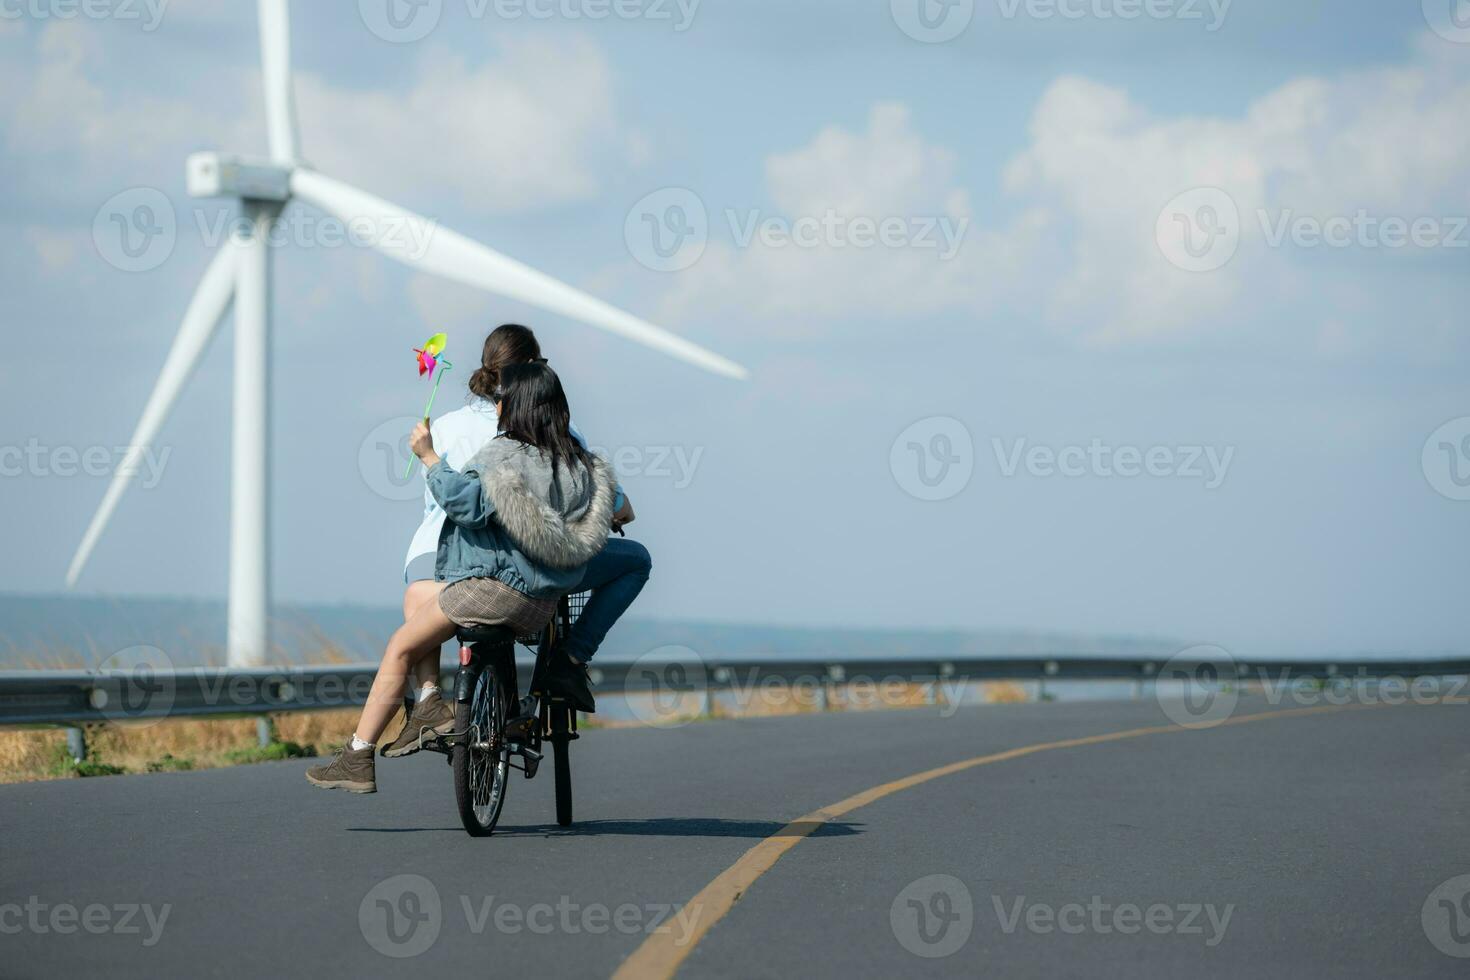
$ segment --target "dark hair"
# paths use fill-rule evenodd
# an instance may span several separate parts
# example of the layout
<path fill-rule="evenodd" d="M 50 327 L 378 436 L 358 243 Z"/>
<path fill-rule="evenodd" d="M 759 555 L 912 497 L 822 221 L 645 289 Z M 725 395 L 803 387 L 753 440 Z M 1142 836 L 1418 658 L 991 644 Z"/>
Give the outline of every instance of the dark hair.
<path fill-rule="evenodd" d="M 513 439 L 533 446 L 550 455 L 554 474 L 559 463 L 580 464 L 590 472 L 593 467 L 593 458 L 571 434 L 569 405 L 557 374 L 545 363 L 510 364 L 500 371 L 501 384 L 495 395 L 498 406 L 500 437 Z"/>
<path fill-rule="evenodd" d="M 482 398 L 494 400 L 500 383 L 503 370 L 510 365 L 532 362 L 541 357 L 539 344 L 533 332 L 527 327 L 517 324 L 504 324 L 494 329 L 488 336 L 483 345 L 481 366 L 473 372 L 468 382 L 470 392 Z"/>

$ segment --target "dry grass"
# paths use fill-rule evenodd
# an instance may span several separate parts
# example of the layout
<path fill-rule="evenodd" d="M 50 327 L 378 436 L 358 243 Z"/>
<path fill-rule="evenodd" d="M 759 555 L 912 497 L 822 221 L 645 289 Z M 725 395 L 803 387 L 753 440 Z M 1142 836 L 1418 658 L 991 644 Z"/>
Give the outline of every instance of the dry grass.
<path fill-rule="evenodd" d="M 152 723 L 115 724 L 87 726 L 88 761 L 132 772 L 217 768 L 252 760 L 258 745 L 256 721 L 250 717 L 214 720 L 170 719 Z M 82 773 L 65 761 L 66 735 L 61 729 L 0 730 L 0 783 L 76 777 Z M 312 712 L 287 713 L 271 716 L 279 742 L 302 746 L 308 752 L 330 752 L 349 736 L 360 712 L 354 708 Z M 396 731 L 400 722 L 395 719 L 389 731 Z"/>

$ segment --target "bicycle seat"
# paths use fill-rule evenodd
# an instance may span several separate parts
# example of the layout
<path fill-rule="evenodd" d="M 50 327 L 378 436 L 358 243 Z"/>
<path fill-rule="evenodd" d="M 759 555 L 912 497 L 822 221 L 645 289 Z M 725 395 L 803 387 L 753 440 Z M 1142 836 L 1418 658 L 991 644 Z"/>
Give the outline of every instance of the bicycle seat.
<path fill-rule="evenodd" d="M 456 637 L 462 645 L 471 646 L 476 644 L 497 645 L 509 645 L 515 642 L 515 632 L 513 628 L 502 626 L 492 626 L 490 627 L 459 627 L 456 632 Z"/>

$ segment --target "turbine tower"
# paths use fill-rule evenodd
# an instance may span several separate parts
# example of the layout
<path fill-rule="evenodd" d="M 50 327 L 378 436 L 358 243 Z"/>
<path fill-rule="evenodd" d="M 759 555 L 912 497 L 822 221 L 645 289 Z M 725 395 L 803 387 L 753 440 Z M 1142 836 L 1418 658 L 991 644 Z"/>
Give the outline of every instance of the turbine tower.
<path fill-rule="evenodd" d="M 188 193 L 192 196 L 239 198 L 248 231 L 224 243 L 209 265 L 188 306 L 179 331 L 133 435 L 129 448 L 82 540 L 67 573 L 67 587 L 74 586 L 126 488 L 227 313 L 234 307 L 234 368 L 231 467 L 231 517 L 227 645 L 232 667 L 264 663 L 269 653 L 269 370 L 271 295 L 270 228 L 289 200 L 295 197 L 350 224 L 361 220 L 406 231 L 372 242 L 384 254 L 417 269 L 501 295 L 604 329 L 716 374 L 742 380 L 747 374 L 741 366 L 416 214 L 306 167 L 300 160 L 290 66 L 290 36 L 287 0 L 258 0 L 269 158 L 259 159 L 208 152 L 190 155 L 186 168 Z"/>

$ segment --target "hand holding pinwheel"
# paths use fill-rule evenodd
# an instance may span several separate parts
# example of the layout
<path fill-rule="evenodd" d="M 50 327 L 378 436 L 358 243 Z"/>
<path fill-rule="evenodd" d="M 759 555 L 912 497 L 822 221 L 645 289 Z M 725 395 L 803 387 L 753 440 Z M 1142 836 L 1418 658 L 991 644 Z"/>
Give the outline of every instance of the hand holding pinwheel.
<path fill-rule="evenodd" d="M 441 332 L 433 335 L 424 343 L 422 348 L 413 348 L 420 378 L 427 375 L 435 381 L 424 411 L 422 424 L 426 431 L 433 403 L 444 373 L 453 368 L 452 363 L 441 357 L 447 343 L 447 335 Z M 405 474 L 405 480 L 411 475 L 419 450 L 415 439 L 414 451 L 416 455 L 410 457 Z M 436 367 L 442 367 L 437 378 L 434 374 Z M 432 438 L 428 437 L 429 447 L 432 450 Z M 415 429 L 415 438 L 419 434 Z"/>
<path fill-rule="evenodd" d="M 416 425 L 410 436 L 410 450 L 426 467 L 432 467 L 440 458 L 435 449 L 429 424 L 427 420 L 420 420 Z"/>

